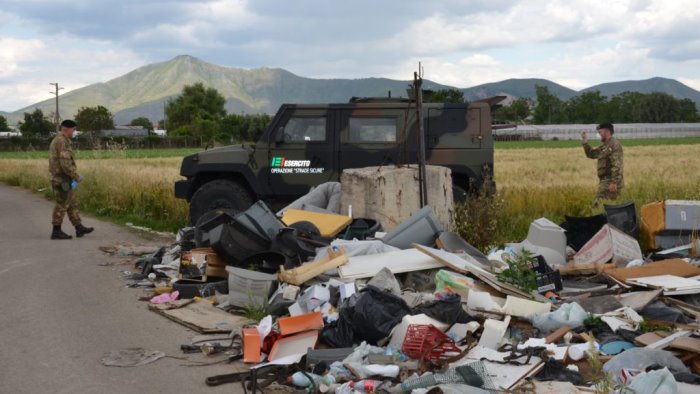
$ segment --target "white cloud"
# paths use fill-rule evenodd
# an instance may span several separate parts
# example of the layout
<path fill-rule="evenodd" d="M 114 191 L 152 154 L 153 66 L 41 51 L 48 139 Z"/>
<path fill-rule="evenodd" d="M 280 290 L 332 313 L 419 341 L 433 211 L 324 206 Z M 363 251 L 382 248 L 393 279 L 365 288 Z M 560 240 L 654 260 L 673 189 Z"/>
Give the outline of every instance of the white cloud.
<path fill-rule="evenodd" d="M 700 91 L 700 79 L 699 79 L 698 79 L 678 78 L 679 81 L 684 84 L 696 90 Z"/>
<path fill-rule="evenodd" d="M 13 109 L 31 103 L 46 90 L 46 83 L 58 81 L 70 89 L 115 78 L 137 67 L 187 53 L 216 64 L 238 67 L 282 67 L 304 77 L 334 78 L 388 77 L 409 81 L 421 60 L 426 78 L 442 84 L 465 87 L 512 78 L 546 78 L 577 90 L 603 82 L 664 76 L 681 80 L 696 88 L 700 79 L 700 36 L 696 33 L 700 17 L 700 9 L 693 0 L 612 0 L 602 1 L 580 0 L 515 1 L 495 0 L 426 2 L 415 0 L 358 1 L 342 3 L 314 0 L 299 2 L 280 2 L 273 0 L 160 0 L 153 2 L 123 0 L 118 4 L 101 0 L 29 0 L 7 2 L 0 16 L 0 79 L 5 97 L 0 97 L 0 109 Z M 51 26 L 55 18 L 71 18 L 71 25 Z"/>
<path fill-rule="evenodd" d="M 8 37 L 0 37 L 0 63 L 0 80 L 7 78 L 21 71 L 20 68 L 23 63 L 39 58 L 46 45 L 43 41 L 36 39 L 32 39 L 26 40 Z"/>

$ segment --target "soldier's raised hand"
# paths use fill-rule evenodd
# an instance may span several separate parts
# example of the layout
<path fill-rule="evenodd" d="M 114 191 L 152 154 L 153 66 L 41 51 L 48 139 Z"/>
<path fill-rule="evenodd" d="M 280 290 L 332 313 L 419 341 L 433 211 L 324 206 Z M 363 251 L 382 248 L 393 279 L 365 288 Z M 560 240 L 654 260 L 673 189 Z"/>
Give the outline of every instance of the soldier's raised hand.
<path fill-rule="evenodd" d="M 582 144 L 586 144 L 588 141 L 588 134 L 585 130 L 581 132 L 581 140 Z"/>

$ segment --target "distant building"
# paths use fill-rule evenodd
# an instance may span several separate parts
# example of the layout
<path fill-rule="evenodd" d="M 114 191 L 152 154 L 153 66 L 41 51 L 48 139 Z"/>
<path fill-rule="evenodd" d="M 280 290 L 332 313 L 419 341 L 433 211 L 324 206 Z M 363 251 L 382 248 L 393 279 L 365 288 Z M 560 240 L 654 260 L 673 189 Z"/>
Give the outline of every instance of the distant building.
<path fill-rule="evenodd" d="M 155 129 L 151 131 L 156 135 L 161 136 L 165 136 L 167 135 L 167 131 L 163 129 Z"/>
<path fill-rule="evenodd" d="M 20 137 L 22 136 L 22 133 L 18 131 L 0 131 L 0 138 Z"/>
<path fill-rule="evenodd" d="M 99 135 L 105 137 L 144 137 L 149 135 L 148 130 L 142 126 L 117 126 L 113 129 L 106 129 L 100 130 Z"/>

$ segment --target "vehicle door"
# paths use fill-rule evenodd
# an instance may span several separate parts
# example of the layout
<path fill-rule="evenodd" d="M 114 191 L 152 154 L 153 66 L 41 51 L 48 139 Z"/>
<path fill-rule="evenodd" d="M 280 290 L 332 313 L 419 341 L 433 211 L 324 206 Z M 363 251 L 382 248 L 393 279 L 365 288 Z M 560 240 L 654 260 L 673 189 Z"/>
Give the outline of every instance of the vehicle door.
<path fill-rule="evenodd" d="M 336 165 L 336 156 L 334 147 L 336 131 L 335 118 L 332 111 L 326 108 L 298 108 L 294 107 L 287 110 L 269 142 L 268 156 L 269 164 L 269 183 L 274 194 L 280 197 L 300 196 L 308 192 L 311 186 L 337 179 L 337 173 L 334 169 Z"/>

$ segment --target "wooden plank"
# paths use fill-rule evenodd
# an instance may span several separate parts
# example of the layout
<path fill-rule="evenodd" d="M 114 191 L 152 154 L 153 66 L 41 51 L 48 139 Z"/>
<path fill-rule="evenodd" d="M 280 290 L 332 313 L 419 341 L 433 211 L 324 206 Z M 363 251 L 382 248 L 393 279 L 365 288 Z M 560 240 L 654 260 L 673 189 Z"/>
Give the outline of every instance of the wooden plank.
<path fill-rule="evenodd" d="M 163 310 L 149 306 L 150 309 L 166 317 L 200 333 L 226 333 L 239 329 L 245 324 L 250 323 L 249 319 L 244 317 L 231 314 L 221 310 L 204 301 L 197 301 L 177 309 Z"/>
<path fill-rule="evenodd" d="M 349 224 L 352 222 L 352 218 L 348 216 L 342 215 L 332 214 L 313 212 L 295 209 L 287 209 L 283 215 L 282 220 L 287 226 L 300 221 L 307 221 L 313 223 L 319 230 L 322 237 L 334 237 Z"/>
<path fill-rule="evenodd" d="M 550 334 L 545 338 L 545 343 L 548 344 L 555 342 L 562 338 L 565 334 L 571 331 L 571 327 L 564 325 Z"/>
<path fill-rule="evenodd" d="M 642 266 L 627 268 L 618 268 L 606 270 L 608 275 L 620 281 L 626 281 L 630 279 L 663 275 L 673 275 L 685 278 L 700 275 L 700 268 L 688 263 L 681 259 L 668 259 L 649 263 Z"/>
<path fill-rule="evenodd" d="M 696 338 L 687 337 L 683 337 L 677 339 L 670 343 L 669 347 L 676 349 L 684 350 L 696 353 L 700 353 L 700 339 Z"/>
<path fill-rule="evenodd" d="M 661 289 L 655 289 L 657 290 L 635 292 L 627 293 L 621 295 L 619 300 L 622 305 L 629 307 L 636 311 L 640 311 L 646 307 L 650 303 L 660 295 L 664 291 Z"/>
<path fill-rule="evenodd" d="M 331 269 L 333 269 L 345 264 L 349 261 L 345 248 L 341 247 L 338 251 L 334 251 L 331 247 L 327 247 L 328 255 L 323 259 L 316 261 L 307 263 L 299 267 L 289 270 L 285 270 L 283 266 L 280 267 L 280 272 L 278 275 L 278 280 L 300 286 L 309 280 L 318 276 Z"/>
<path fill-rule="evenodd" d="M 649 332 L 644 334 L 640 335 L 635 338 L 634 342 L 639 345 L 646 346 L 657 342 L 669 335 L 662 335 L 668 333 L 664 332 Z"/>
<path fill-rule="evenodd" d="M 557 268 L 561 275 L 572 275 L 570 276 L 579 275 L 585 275 L 594 274 L 600 271 L 601 264 L 581 263 L 576 263 L 571 261 L 566 264 L 562 265 Z"/>
<path fill-rule="evenodd" d="M 677 339 L 691 335 L 691 331 L 681 330 L 669 336 L 646 346 L 645 348 L 656 349 L 662 349 L 666 347 L 671 343 Z"/>
<path fill-rule="evenodd" d="M 444 267 L 445 266 L 433 258 L 413 249 L 402 250 L 385 253 L 350 257 L 347 263 L 338 268 L 339 274 L 341 278 L 349 278 L 354 279 L 372 277 L 378 273 L 383 268 L 388 268 L 393 274 Z"/>

